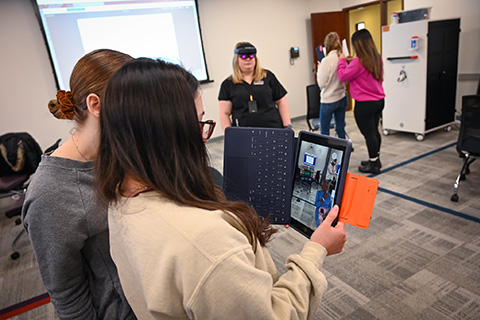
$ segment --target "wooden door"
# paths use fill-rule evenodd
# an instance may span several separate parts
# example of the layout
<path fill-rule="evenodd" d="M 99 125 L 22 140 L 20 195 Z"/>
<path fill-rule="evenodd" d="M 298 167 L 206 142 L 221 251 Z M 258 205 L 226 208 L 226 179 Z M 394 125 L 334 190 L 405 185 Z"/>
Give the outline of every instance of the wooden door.
<path fill-rule="evenodd" d="M 348 15 L 344 10 L 339 12 L 317 13 L 311 13 L 311 19 L 312 37 L 314 65 L 316 65 L 316 56 L 315 49 L 318 45 L 323 44 L 325 37 L 328 33 L 333 31 L 337 32 L 341 40 L 346 39 L 348 40 L 349 35 L 348 32 Z"/>
<path fill-rule="evenodd" d="M 311 20 L 313 52 L 313 61 L 315 73 L 316 75 L 317 61 L 315 48 L 324 43 L 325 36 L 332 31 L 337 32 L 341 40 L 346 39 L 349 44 L 349 31 L 348 15 L 346 11 L 340 11 L 338 12 L 316 13 L 311 13 Z M 351 110 L 352 106 L 351 96 L 348 107 L 347 105 L 347 110 Z M 351 48 L 349 47 L 349 52 L 352 52 Z M 348 90 L 348 84 L 347 86 L 347 92 Z M 316 76 L 315 79 L 316 82 Z"/>

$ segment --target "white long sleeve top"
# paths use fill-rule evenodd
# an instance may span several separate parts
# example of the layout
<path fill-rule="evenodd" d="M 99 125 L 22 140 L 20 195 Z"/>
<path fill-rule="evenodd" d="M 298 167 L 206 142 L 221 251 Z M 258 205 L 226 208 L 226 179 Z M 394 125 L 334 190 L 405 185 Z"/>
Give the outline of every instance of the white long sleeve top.
<path fill-rule="evenodd" d="M 301 253 L 292 255 L 286 261 L 287 272 L 279 277 L 271 257 L 266 248 L 259 245 L 255 253 L 246 236 L 228 221 L 232 215 L 219 211 L 210 211 L 198 208 L 178 205 L 154 192 L 147 192 L 132 198 L 124 198 L 115 206 L 110 206 L 109 215 L 110 239 L 112 256 L 118 268 L 119 276 L 127 298 L 139 319 L 312 319 L 327 285 L 326 278 L 320 270 L 327 252 L 324 247 L 311 241 L 306 243 Z"/>
<path fill-rule="evenodd" d="M 333 103 L 338 101 L 345 97 L 345 83 L 339 81 L 337 74 L 337 67 L 339 58 L 337 54 L 337 50 L 331 50 L 325 58 L 321 62 L 317 72 L 317 83 L 321 89 L 321 103 Z"/>

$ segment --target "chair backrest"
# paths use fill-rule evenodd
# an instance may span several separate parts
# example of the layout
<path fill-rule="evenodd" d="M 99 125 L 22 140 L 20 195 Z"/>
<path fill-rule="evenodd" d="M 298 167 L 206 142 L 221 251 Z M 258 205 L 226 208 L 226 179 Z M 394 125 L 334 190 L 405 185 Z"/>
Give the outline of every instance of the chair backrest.
<path fill-rule="evenodd" d="M 459 152 L 466 151 L 477 156 L 480 156 L 480 95 L 468 95 L 462 97 L 462 108 L 461 123 L 459 137 L 457 144 L 457 149 Z"/>
<path fill-rule="evenodd" d="M 24 183 L 28 180 L 29 176 L 28 174 L 10 174 L 12 175 L 4 176 L 0 176 L 0 193 L 6 193 L 16 189 L 18 189 L 23 186 Z"/>
<path fill-rule="evenodd" d="M 320 89 L 317 84 L 311 84 L 313 85 L 309 85 L 306 87 L 307 97 L 307 114 L 306 118 L 310 131 L 318 130 L 319 128 L 315 128 L 312 124 L 310 120 L 312 119 L 316 119 L 320 117 Z"/>

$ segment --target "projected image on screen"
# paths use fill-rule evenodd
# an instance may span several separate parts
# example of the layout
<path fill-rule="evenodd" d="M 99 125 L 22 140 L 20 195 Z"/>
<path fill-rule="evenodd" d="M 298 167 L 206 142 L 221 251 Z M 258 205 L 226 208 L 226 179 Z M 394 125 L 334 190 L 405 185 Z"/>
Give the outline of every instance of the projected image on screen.
<path fill-rule="evenodd" d="M 90 52 L 98 48 L 107 47 L 122 52 L 127 52 L 131 55 L 137 57 L 143 56 L 157 58 L 165 58 L 179 61 L 180 59 L 177 40 L 175 36 L 175 32 L 173 18 L 171 14 L 153 14 L 146 16 L 141 15 L 124 17 L 111 17 L 80 19 L 77 21 L 82 41 L 83 47 L 85 52 Z M 163 30 L 154 34 L 144 32 L 144 30 Z"/>
<path fill-rule="evenodd" d="M 199 81 L 209 80 L 205 60 L 198 18 L 196 1 L 145 0 L 133 1 L 125 1 L 111 0 L 96 2 L 89 0 L 32 0 L 44 34 L 54 70 L 59 89 L 69 89 L 69 78 L 74 65 L 83 55 L 94 50 L 104 48 L 112 49 L 129 54 L 134 57 L 146 57 L 164 60 L 175 63 L 180 64 L 195 75 Z"/>

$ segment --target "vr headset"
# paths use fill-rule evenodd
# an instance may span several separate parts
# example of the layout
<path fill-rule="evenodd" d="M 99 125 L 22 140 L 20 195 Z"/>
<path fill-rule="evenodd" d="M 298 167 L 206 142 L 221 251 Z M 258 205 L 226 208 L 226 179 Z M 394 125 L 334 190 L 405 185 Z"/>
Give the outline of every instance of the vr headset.
<path fill-rule="evenodd" d="M 235 55 L 236 54 L 241 54 L 239 55 L 248 54 L 246 55 L 252 54 L 256 54 L 257 52 L 257 50 L 253 45 L 249 44 L 243 44 L 234 50 Z"/>

